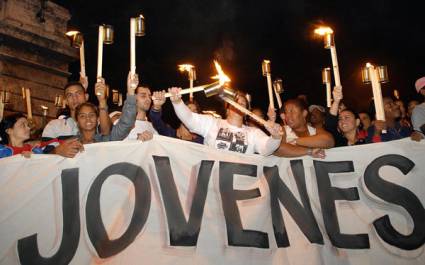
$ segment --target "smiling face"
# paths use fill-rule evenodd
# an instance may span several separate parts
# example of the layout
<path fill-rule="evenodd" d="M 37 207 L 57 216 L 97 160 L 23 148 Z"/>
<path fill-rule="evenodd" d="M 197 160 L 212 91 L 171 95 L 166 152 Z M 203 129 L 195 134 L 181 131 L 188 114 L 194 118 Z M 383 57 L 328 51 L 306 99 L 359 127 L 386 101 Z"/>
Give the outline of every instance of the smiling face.
<path fill-rule="evenodd" d="M 152 101 L 151 96 L 151 92 L 149 88 L 145 87 L 138 87 L 136 90 L 136 97 L 137 107 L 138 111 L 142 111 L 147 112 L 150 108 Z"/>
<path fill-rule="evenodd" d="M 30 138 L 30 129 L 27 118 L 21 117 L 16 122 L 13 127 L 6 130 L 6 134 L 7 133 L 10 140 L 9 142 L 16 143 L 20 143 Z"/>
<path fill-rule="evenodd" d="M 96 111 L 94 107 L 89 105 L 82 105 L 79 109 L 78 113 L 77 114 L 77 122 L 78 126 L 81 131 L 93 131 L 96 129 L 98 116 Z"/>
<path fill-rule="evenodd" d="M 355 116 L 351 111 L 345 110 L 339 114 L 338 121 L 338 126 L 342 133 L 346 134 L 347 133 L 354 131 L 356 131 L 359 124 L 360 124 L 360 120 L 358 118 L 357 120 Z"/>
<path fill-rule="evenodd" d="M 72 85 L 66 88 L 65 92 L 65 96 L 67 104 L 72 112 L 73 111 L 77 108 L 78 104 L 79 105 L 85 102 L 86 102 L 85 90 L 84 89 L 81 85 L 75 84 L 77 85 Z"/>

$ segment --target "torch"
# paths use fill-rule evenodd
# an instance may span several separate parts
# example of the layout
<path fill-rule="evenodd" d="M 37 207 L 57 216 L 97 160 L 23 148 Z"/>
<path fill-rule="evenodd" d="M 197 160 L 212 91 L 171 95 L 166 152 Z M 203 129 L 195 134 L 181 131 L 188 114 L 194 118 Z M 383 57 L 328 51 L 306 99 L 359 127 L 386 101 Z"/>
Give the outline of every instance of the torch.
<path fill-rule="evenodd" d="M 130 71 L 133 76 L 136 72 L 136 36 L 144 36 L 145 34 L 145 24 L 143 15 L 139 15 L 138 17 L 130 19 Z"/>
<path fill-rule="evenodd" d="M 373 64 L 367 63 L 365 68 L 362 68 L 362 81 L 366 84 L 371 83 L 372 87 L 373 95 L 374 102 L 376 115 L 376 119 L 379 120 L 385 121 L 385 114 L 384 110 L 382 94 L 381 83 L 385 83 L 388 82 L 388 75 L 386 66 L 379 66 L 375 67 Z M 386 133 L 386 129 L 381 132 Z"/>
<path fill-rule="evenodd" d="M 394 97 L 398 100 L 400 100 L 400 95 L 398 90 L 396 89 L 393 90 Z"/>
<path fill-rule="evenodd" d="M 331 28 L 327 27 L 320 27 L 314 31 L 314 33 L 324 37 L 324 48 L 326 49 L 330 49 L 334 75 L 335 83 L 336 86 L 341 86 L 340 76 L 339 71 L 337 56 L 336 48 L 335 44 L 333 31 Z"/>
<path fill-rule="evenodd" d="M 64 108 L 65 103 L 63 99 L 63 96 L 61 95 L 56 95 L 55 97 L 55 101 L 54 103 L 55 107 L 59 109 L 60 108 Z"/>
<path fill-rule="evenodd" d="M 268 90 L 269 100 L 269 108 L 270 106 L 273 110 L 275 108 L 274 104 L 273 95 L 272 85 L 271 72 L 271 68 L 270 64 L 271 64 L 270 60 L 263 60 L 262 65 L 262 73 L 267 79 Z"/>
<path fill-rule="evenodd" d="M 279 109 L 281 109 L 282 105 L 282 102 L 280 94 L 282 94 L 284 90 L 283 87 L 283 83 L 282 79 L 279 78 L 273 81 L 273 86 L 274 90 L 277 100 Z"/>
<path fill-rule="evenodd" d="M 196 71 L 194 66 L 189 64 L 183 64 L 178 66 L 180 68 L 178 68 L 180 72 L 185 72 L 186 70 L 188 74 L 188 78 L 190 83 L 190 89 L 193 89 L 193 84 L 195 79 L 196 81 Z M 189 96 L 190 102 L 193 102 L 193 93 L 191 90 L 190 94 L 190 98 Z"/>
<path fill-rule="evenodd" d="M 82 33 L 81 33 L 78 31 L 70 31 L 65 34 L 71 39 L 71 46 L 75 48 L 79 49 L 80 55 L 80 73 L 82 77 L 86 77 L 85 61 L 85 57 L 84 40 Z"/>
<path fill-rule="evenodd" d="M 218 79 L 218 81 L 205 85 L 195 87 L 191 88 L 187 88 L 180 91 L 179 95 L 187 94 L 195 92 L 204 91 L 204 92 L 208 98 L 209 97 L 219 94 L 224 93 L 229 93 L 228 89 L 226 89 L 226 85 L 229 81 L 230 83 L 230 78 L 226 75 L 224 73 L 221 67 L 218 63 L 217 61 L 214 61 L 215 66 L 218 73 L 217 75 L 212 77 L 212 79 Z M 165 97 L 171 97 L 171 93 L 167 93 L 166 92 Z"/>
<path fill-rule="evenodd" d="M 327 107 L 330 108 L 331 106 L 332 101 L 331 88 L 331 71 L 329 67 L 328 68 L 324 68 L 322 71 L 322 81 L 326 86 L 326 91 Z"/>
<path fill-rule="evenodd" d="M 103 54 L 103 44 L 112 44 L 113 42 L 114 33 L 113 28 L 111 25 L 101 25 L 99 26 L 98 39 L 98 50 L 97 71 L 97 79 L 102 78 Z"/>

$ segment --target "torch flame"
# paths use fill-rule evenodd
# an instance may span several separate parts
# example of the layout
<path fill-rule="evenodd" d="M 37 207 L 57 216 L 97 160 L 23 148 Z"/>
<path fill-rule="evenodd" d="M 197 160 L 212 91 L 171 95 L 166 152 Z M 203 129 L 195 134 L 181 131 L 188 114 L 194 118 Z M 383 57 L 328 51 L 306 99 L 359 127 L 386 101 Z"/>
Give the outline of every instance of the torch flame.
<path fill-rule="evenodd" d="M 320 27 L 316 29 L 315 29 L 314 33 L 319 35 L 323 36 L 327 34 L 332 34 L 333 32 L 333 30 L 329 27 Z"/>
<path fill-rule="evenodd" d="M 70 37 L 75 35 L 81 32 L 74 30 L 73 30 L 71 31 L 66 32 L 66 34 L 65 35 Z"/>
<path fill-rule="evenodd" d="M 217 75 L 212 77 L 212 79 L 216 79 L 219 80 L 220 85 L 224 85 L 226 83 L 231 81 L 229 77 L 223 72 L 222 68 L 219 63 L 215 60 L 214 59 L 214 63 L 218 74 Z"/>
<path fill-rule="evenodd" d="M 366 62 L 366 67 L 369 68 L 374 66 L 372 64 L 368 62 L 367 64 Z"/>
<path fill-rule="evenodd" d="M 178 65 L 178 67 L 179 71 L 183 72 L 185 71 L 189 72 L 190 71 L 194 68 L 194 66 L 189 64 L 180 64 L 182 65 Z"/>

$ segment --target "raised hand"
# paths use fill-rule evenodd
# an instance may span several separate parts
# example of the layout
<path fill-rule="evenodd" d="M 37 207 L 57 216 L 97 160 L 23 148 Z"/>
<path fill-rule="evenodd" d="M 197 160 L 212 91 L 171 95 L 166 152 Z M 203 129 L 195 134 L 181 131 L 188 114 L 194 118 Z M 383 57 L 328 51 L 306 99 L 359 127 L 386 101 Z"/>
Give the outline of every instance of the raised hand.
<path fill-rule="evenodd" d="M 162 106 L 165 102 L 166 101 L 165 94 L 166 93 L 163 89 L 162 91 L 157 91 L 153 92 L 152 98 L 153 104 L 153 109 L 158 111 L 161 110 Z"/>
<path fill-rule="evenodd" d="M 80 77 L 79 81 L 85 90 L 87 91 L 88 85 L 88 77 L 86 76 L 81 75 L 81 74 L 80 72 Z"/>
<path fill-rule="evenodd" d="M 270 120 L 265 124 L 265 126 L 266 130 L 271 134 L 272 138 L 277 139 L 281 139 L 284 137 L 286 138 L 285 132 L 282 127 L 278 124 Z"/>
<path fill-rule="evenodd" d="M 95 85 L 95 93 L 99 101 L 99 102 L 106 101 L 106 91 L 107 87 L 104 79 L 100 77 L 99 77 Z"/>
<path fill-rule="evenodd" d="M 181 101 L 181 96 L 180 94 L 181 88 L 175 87 L 171 87 L 173 88 L 169 88 L 168 91 L 171 95 L 170 99 L 173 103 L 177 103 L 177 102 Z"/>
<path fill-rule="evenodd" d="M 269 106 L 267 114 L 267 116 L 269 119 L 269 121 L 272 121 L 274 123 L 276 120 L 276 111 L 272 108 Z"/>
<path fill-rule="evenodd" d="M 139 79 L 137 74 L 131 74 L 131 72 L 129 72 L 127 79 L 127 93 L 130 95 L 134 95 L 139 83 Z"/>
<path fill-rule="evenodd" d="M 339 102 L 343 99 L 342 86 L 335 86 L 332 92 L 334 101 Z"/>

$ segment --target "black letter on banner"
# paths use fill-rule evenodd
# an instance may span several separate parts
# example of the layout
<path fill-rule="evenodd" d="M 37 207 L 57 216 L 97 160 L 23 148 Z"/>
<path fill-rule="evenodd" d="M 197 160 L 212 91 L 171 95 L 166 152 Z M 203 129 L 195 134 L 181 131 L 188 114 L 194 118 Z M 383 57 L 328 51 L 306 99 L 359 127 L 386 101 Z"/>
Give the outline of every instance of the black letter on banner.
<path fill-rule="evenodd" d="M 403 187 L 380 178 L 379 173 L 379 169 L 383 166 L 392 166 L 397 168 L 405 175 L 416 165 L 409 159 L 400 155 L 384 155 L 374 160 L 366 169 L 364 177 L 365 184 L 369 191 L 383 200 L 402 207 L 407 211 L 412 218 L 414 226 L 411 234 L 406 236 L 397 232 L 391 224 L 389 216 L 385 215 L 379 218 L 374 221 L 374 226 L 379 236 L 387 243 L 396 247 L 406 250 L 413 250 L 422 246 L 425 241 L 425 209 L 415 194 Z"/>
<path fill-rule="evenodd" d="M 86 212 L 87 231 L 90 239 L 100 258 L 107 258 L 117 254 L 131 244 L 142 229 L 147 219 L 149 213 L 151 201 L 151 193 L 150 182 L 148 177 L 142 168 L 133 164 L 123 162 L 111 165 L 103 170 L 94 181 L 89 191 L 87 199 Z M 100 206 L 100 196 L 102 186 L 106 179 L 112 175 L 121 175 L 129 179 L 133 184 L 135 188 L 135 202 L 133 214 L 129 225 L 127 229 L 120 238 L 112 240 L 109 239 L 107 232 L 102 221 Z"/>
<path fill-rule="evenodd" d="M 62 185 L 62 211 L 63 217 L 62 240 L 58 250 L 54 255 L 49 258 L 45 258 L 41 256 L 38 250 L 37 238 L 37 234 L 18 240 L 18 253 L 21 264 L 44 264 L 42 265 L 53 264 L 58 265 L 70 263 L 76 252 L 78 246 L 80 234 L 79 196 L 78 168 L 74 168 L 72 169 L 67 169 L 62 171 L 61 179 Z"/>
<path fill-rule="evenodd" d="M 346 188 L 339 188 L 331 186 L 329 173 L 333 173 L 354 172 L 353 161 L 330 162 L 314 161 L 314 164 L 323 216 L 326 230 L 333 245 L 338 248 L 355 249 L 363 249 L 370 248 L 368 234 L 362 234 L 351 235 L 347 234 L 341 234 L 336 211 L 335 202 L 337 200 L 341 200 L 352 201 L 359 200 L 359 195 L 356 187 Z"/>
<path fill-rule="evenodd" d="M 239 200 L 244 200 L 258 197 L 260 196 L 260 192 L 258 188 L 250 190 L 234 190 L 233 185 L 234 174 L 246 175 L 247 176 L 256 177 L 257 171 L 257 166 L 246 164 L 240 164 L 225 162 L 220 162 L 219 171 L 219 184 L 222 201 L 222 205 L 225 217 L 227 232 L 228 244 L 232 246 L 250 247 L 265 248 L 269 248 L 268 236 L 267 233 L 253 230 L 247 230 L 243 229 L 239 211 L 236 201 Z"/>
<path fill-rule="evenodd" d="M 285 183 L 280 178 L 277 166 L 271 167 L 264 167 L 264 174 L 269 186 L 270 192 L 271 210 L 273 227 L 277 245 L 280 248 L 289 247 L 290 244 L 288 238 L 279 202 L 281 202 L 298 225 L 304 234 L 311 243 L 323 244 L 323 238 L 312 211 L 306 187 L 305 174 L 302 160 L 290 160 L 292 170 L 300 196 L 302 204 L 300 204 Z"/>
<path fill-rule="evenodd" d="M 153 156 L 160 186 L 168 223 L 170 235 L 170 245 L 175 246 L 196 246 L 202 220 L 206 198 L 208 190 L 208 186 L 214 161 L 202 161 L 198 174 L 196 190 L 193 198 L 189 218 L 187 222 L 180 202 L 176 185 L 174 180 L 169 158 L 167 157 Z"/>

